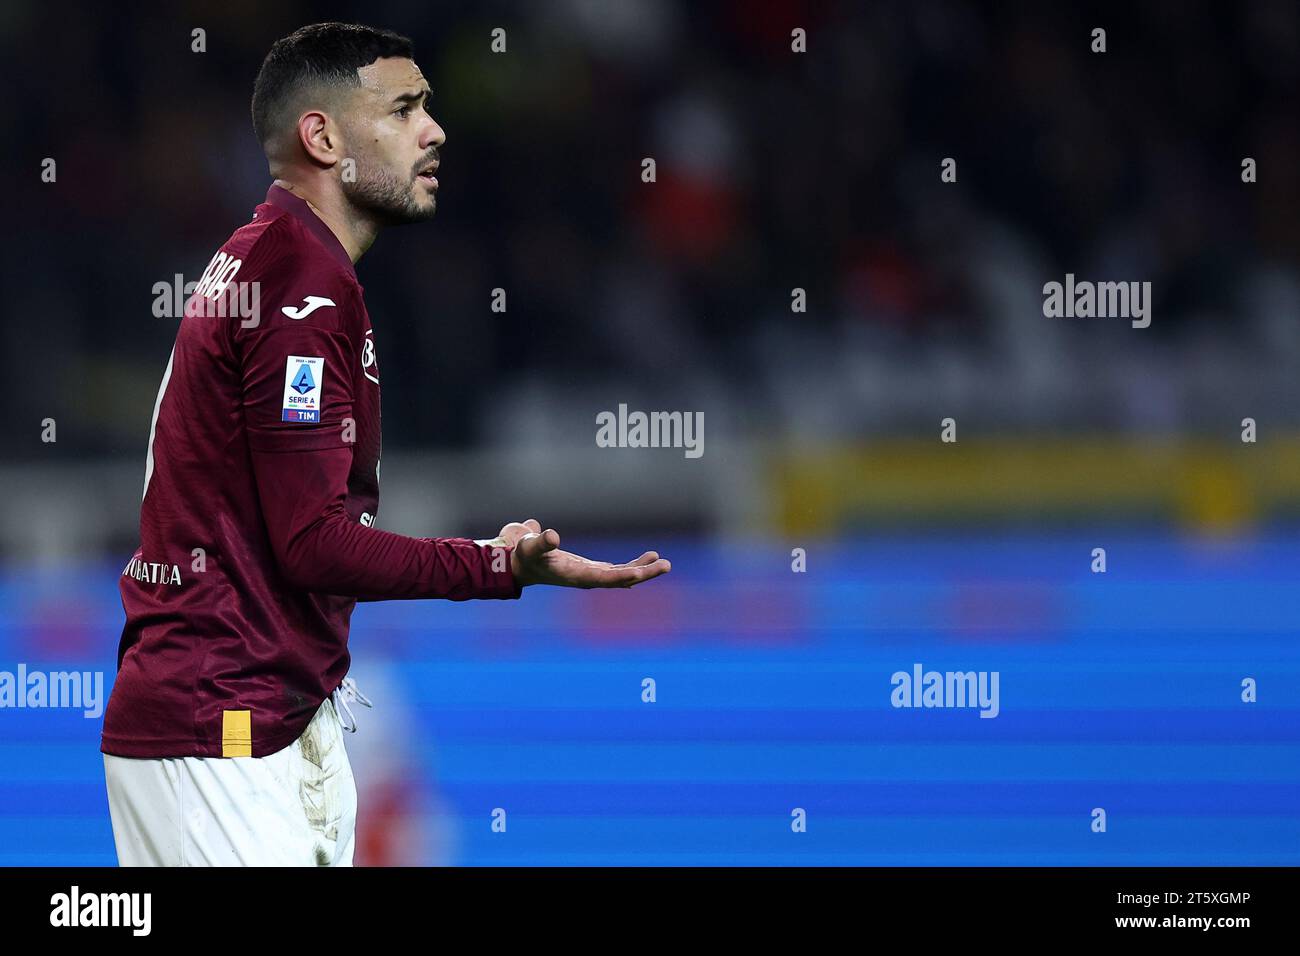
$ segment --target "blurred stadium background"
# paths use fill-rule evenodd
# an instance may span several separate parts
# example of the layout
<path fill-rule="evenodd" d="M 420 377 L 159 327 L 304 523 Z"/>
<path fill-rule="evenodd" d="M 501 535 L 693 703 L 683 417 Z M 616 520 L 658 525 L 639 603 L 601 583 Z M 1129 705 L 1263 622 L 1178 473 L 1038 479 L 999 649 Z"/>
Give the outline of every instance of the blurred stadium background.
<path fill-rule="evenodd" d="M 384 368 L 385 444 L 380 526 L 412 534 L 490 536 L 506 521 L 536 516 L 576 548 L 619 561 L 654 546 L 675 563 L 670 577 L 630 593 L 530 592 L 517 604 L 360 604 L 353 620 L 354 676 L 376 705 L 349 743 L 362 794 L 358 863 L 1292 864 L 1300 859 L 1300 657 L 1295 653 L 1300 496 L 1300 205 L 1297 201 L 1300 8 L 1290 0 L 1060 4 L 689 2 L 670 0 L 442 3 L 41 4 L 19 0 L 0 11 L 10 228 L 3 231 L 4 438 L 0 488 L 0 669 L 102 670 L 111 681 L 121 617 L 116 578 L 134 548 L 149 417 L 176 323 L 151 316 L 154 283 L 194 279 L 269 183 L 247 116 L 253 76 L 271 41 L 310 21 L 359 20 L 412 35 L 447 138 L 437 221 L 384 234 L 359 266 Z M 0 710 L 0 864 L 113 864 L 96 721 L 68 711 Z M 1001 715 L 891 709 L 889 675 L 918 663 L 936 669 L 1001 671 Z M 1043 318 L 1041 285 L 1064 276 L 1153 283 L 1153 322 Z M 704 412 L 704 453 L 595 447 L 595 414 L 619 407 Z M 958 183 L 939 183 L 939 162 L 957 158 Z M 1094 26 L 1108 29 L 1108 53 L 1088 51 Z M 958 443 L 939 443 L 942 418 L 957 419 Z M 790 53 L 792 28 L 808 30 L 808 53 Z M 792 808 L 808 810 L 808 833 L 791 834 Z M 1092 808 L 1107 809 L 1108 833 L 1090 833 Z M 1259 703 L 1241 703 L 1243 678 L 1259 681 Z M 40 182 L 43 158 L 57 158 L 58 182 Z M 507 54 L 489 51 L 494 27 L 507 30 Z M 506 835 L 489 829 L 495 807 L 510 814 Z M 1089 572 L 1095 547 L 1107 549 L 1107 573 Z M 1245 156 L 1258 161 L 1258 183 L 1241 182 Z M 492 288 L 507 290 L 507 312 L 490 311 Z M 656 679 L 658 702 L 641 702 L 643 678 Z M 1258 421 L 1258 442 L 1240 440 L 1245 417 Z M 639 177 L 646 156 L 657 159 L 657 183 Z M 191 53 L 192 29 L 206 30 L 206 53 Z M 806 289 L 807 312 L 791 312 L 793 288 Z"/>

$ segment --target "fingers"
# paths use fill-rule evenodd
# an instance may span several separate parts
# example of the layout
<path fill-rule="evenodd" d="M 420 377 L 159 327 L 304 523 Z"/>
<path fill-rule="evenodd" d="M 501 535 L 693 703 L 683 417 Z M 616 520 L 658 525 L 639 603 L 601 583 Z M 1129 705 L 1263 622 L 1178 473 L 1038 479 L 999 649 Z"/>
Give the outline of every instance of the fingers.
<path fill-rule="evenodd" d="M 620 565 L 591 560 L 580 555 L 558 550 L 561 540 L 557 531 L 548 528 L 543 532 L 528 532 L 521 537 L 515 548 L 515 557 L 529 569 L 524 574 L 530 582 L 582 588 L 604 588 L 631 587 L 669 572 L 672 564 L 654 551 L 646 551 L 636 559 Z M 533 525 L 540 526 L 534 519 L 516 526 Z"/>
<path fill-rule="evenodd" d="M 536 536 L 541 534 L 542 529 L 538 521 L 530 518 L 522 522 L 510 522 L 503 527 L 498 538 L 490 541 L 481 541 L 477 543 L 517 547 L 521 546 L 524 540 L 531 536 Z M 540 554 L 552 549 L 548 547 L 536 552 Z"/>
<path fill-rule="evenodd" d="M 502 527 L 497 538 L 492 543 L 501 543 L 507 546 L 515 546 L 526 534 L 530 533 L 530 529 L 524 524 L 519 522 L 510 522 Z"/>
<path fill-rule="evenodd" d="M 576 586 L 588 588 L 628 588 L 669 572 L 672 564 L 666 559 L 659 558 L 656 552 L 650 551 L 643 554 L 633 561 L 618 565 L 594 561 L 573 555 L 575 566 L 570 583 Z"/>
<path fill-rule="evenodd" d="M 542 529 L 538 521 L 530 518 L 522 522 L 509 522 L 501 529 L 500 537 L 512 543 L 530 533 L 541 533 Z"/>
<path fill-rule="evenodd" d="M 644 563 L 631 562 L 627 565 L 619 567 L 610 567 L 602 576 L 602 582 L 597 586 L 608 587 L 631 587 L 671 571 L 671 563 L 666 559 L 656 558 Z"/>
<path fill-rule="evenodd" d="M 631 561 L 622 564 L 612 565 L 610 566 L 618 569 L 633 568 L 641 567 L 653 564 L 660 559 L 658 553 L 653 551 L 647 551 L 639 557 Z"/>
<path fill-rule="evenodd" d="M 657 559 L 638 569 L 639 576 L 636 583 L 654 578 L 671 571 L 671 562 L 666 559 Z"/>
<path fill-rule="evenodd" d="M 552 529 L 548 529 L 543 533 L 528 533 L 518 542 L 517 549 L 526 557 L 530 559 L 538 557 L 558 548 L 560 543 L 560 538 L 557 532 Z"/>

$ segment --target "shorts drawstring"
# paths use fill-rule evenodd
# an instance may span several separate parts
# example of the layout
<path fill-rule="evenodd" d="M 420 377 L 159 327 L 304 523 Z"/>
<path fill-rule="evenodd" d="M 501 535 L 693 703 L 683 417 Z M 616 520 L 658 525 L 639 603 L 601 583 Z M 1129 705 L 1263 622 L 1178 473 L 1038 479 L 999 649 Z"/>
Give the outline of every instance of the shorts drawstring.
<path fill-rule="evenodd" d="M 357 722 L 349 704 L 350 701 L 357 702 L 368 708 L 373 706 L 370 700 L 359 691 L 355 681 L 350 677 L 344 677 L 338 688 L 333 691 L 331 696 L 336 714 L 343 729 L 348 732 L 355 733 L 357 729 Z"/>

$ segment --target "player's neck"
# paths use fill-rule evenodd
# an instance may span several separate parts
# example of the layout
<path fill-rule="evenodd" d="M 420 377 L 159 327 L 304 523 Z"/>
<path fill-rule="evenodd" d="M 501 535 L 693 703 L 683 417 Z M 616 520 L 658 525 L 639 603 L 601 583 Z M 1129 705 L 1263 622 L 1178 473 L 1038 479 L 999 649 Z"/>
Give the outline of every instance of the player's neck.
<path fill-rule="evenodd" d="M 378 225 L 366 220 L 359 220 L 348 214 L 348 205 L 339 197 L 330 197 L 305 190 L 302 186 L 277 177 L 273 183 L 308 203 L 315 215 L 323 221 L 339 241 L 354 265 L 374 242 L 378 232 Z"/>

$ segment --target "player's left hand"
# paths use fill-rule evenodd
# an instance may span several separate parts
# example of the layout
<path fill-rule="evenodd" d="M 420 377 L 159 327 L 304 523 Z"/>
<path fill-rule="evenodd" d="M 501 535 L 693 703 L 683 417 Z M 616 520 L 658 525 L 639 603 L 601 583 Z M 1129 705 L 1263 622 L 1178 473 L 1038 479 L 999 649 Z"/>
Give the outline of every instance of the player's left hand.
<path fill-rule="evenodd" d="M 542 584 L 582 588 L 605 588 L 630 587 L 670 571 L 671 563 L 651 550 L 632 561 L 622 564 L 594 561 L 570 552 L 559 550 L 560 538 L 554 529 L 543 530 L 535 518 L 523 522 L 512 522 L 502 528 L 497 541 L 513 549 L 511 553 L 512 574 L 521 585 Z"/>

